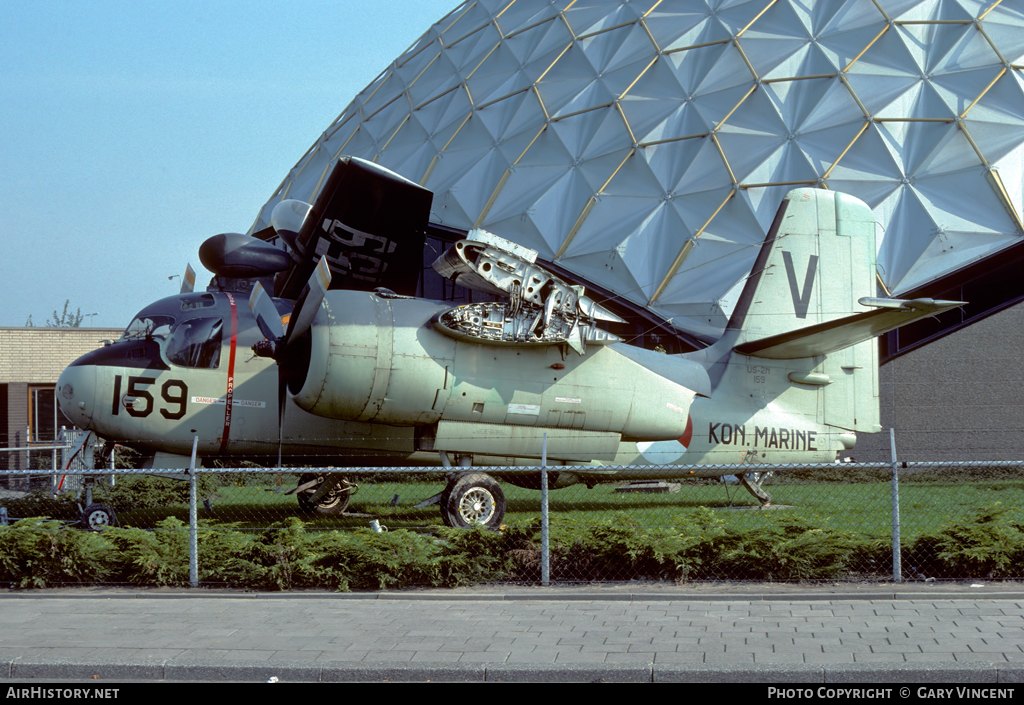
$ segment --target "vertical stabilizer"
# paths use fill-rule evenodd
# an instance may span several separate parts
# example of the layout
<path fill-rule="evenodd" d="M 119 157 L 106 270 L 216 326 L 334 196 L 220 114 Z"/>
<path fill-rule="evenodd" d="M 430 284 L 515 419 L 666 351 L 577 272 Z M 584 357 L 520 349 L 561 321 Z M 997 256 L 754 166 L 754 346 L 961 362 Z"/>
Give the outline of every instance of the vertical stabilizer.
<path fill-rule="evenodd" d="M 781 206 L 728 327 L 736 331 L 735 350 L 754 359 L 773 356 L 769 351 L 758 350 L 758 341 L 804 340 L 807 333 L 866 313 L 871 309 L 858 301 L 875 297 L 875 219 L 867 205 L 852 196 L 827 190 L 806 188 L 790 191 Z M 790 355 L 796 371 L 789 378 L 796 387 L 820 390 L 814 403 L 819 422 L 848 431 L 878 432 L 878 343 L 872 338 L 821 354 L 809 344 L 807 352 Z M 814 380 L 814 386 L 807 387 L 807 380 Z"/>
<path fill-rule="evenodd" d="M 728 325 L 729 329 L 739 331 L 736 345 L 805 328 L 812 325 L 828 322 L 867 310 L 858 299 L 875 296 L 875 218 L 866 204 L 853 197 L 828 190 L 804 188 L 791 191 L 783 201 Z"/>

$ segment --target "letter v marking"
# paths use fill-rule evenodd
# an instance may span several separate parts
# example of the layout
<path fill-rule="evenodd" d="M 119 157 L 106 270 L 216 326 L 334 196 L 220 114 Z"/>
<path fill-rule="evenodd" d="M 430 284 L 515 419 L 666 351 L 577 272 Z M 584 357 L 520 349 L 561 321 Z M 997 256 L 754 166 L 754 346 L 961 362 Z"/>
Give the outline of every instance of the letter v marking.
<path fill-rule="evenodd" d="M 818 260 L 817 254 L 810 256 L 802 292 L 797 289 L 796 273 L 791 252 L 783 251 L 782 254 L 797 318 L 806 318 Z"/>

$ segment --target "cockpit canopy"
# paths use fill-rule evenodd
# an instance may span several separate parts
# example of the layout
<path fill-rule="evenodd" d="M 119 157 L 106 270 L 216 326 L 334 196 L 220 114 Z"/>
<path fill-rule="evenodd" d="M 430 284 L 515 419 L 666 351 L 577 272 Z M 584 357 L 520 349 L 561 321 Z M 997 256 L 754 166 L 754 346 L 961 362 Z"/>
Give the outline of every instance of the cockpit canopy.
<path fill-rule="evenodd" d="M 146 307 L 135 316 L 122 335 L 121 341 L 153 340 L 158 343 L 167 362 L 173 365 L 198 369 L 215 369 L 219 367 L 221 346 L 223 342 L 223 319 L 215 313 L 216 303 L 213 295 L 205 293 L 179 296 L 159 301 Z"/>

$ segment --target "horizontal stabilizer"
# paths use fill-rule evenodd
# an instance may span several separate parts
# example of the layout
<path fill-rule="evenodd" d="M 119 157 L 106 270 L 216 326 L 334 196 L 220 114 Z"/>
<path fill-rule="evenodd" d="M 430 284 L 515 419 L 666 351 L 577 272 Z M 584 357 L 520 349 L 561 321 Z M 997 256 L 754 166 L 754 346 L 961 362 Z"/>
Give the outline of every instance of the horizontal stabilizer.
<path fill-rule="evenodd" d="M 814 325 L 777 335 L 746 342 L 733 349 L 740 354 L 769 359 L 798 359 L 825 355 L 868 340 L 922 318 L 936 315 L 965 304 L 967 302 L 926 299 L 902 300 L 895 299 L 861 298 L 860 304 L 878 307 L 873 310 Z"/>

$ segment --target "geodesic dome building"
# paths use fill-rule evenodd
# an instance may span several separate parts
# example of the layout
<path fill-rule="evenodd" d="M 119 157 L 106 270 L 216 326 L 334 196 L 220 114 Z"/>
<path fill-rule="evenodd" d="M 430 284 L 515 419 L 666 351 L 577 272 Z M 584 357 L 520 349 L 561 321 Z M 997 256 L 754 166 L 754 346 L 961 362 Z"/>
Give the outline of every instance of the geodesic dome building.
<path fill-rule="evenodd" d="M 268 226 L 271 209 L 282 197 L 312 201 L 336 158 L 348 154 L 373 161 L 433 191 L 432 223 L 462 229 L 480 227 L 538 251 L 542 259 L 604 288 L 699 338 L 718 338 L 784 193 L 809 184 L 850 193 L 868 203 L 879 221 L 879 285 L 895 297 L 953 285 L 957 274 L 1020 249 L 1024 201 L 1024 1 L 1002 0 L 468 0 L 440 20 L 357 96 L 295 166 L 257 218 L 254 232 Z"/>

